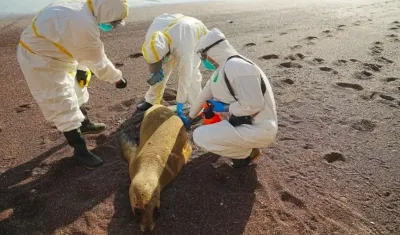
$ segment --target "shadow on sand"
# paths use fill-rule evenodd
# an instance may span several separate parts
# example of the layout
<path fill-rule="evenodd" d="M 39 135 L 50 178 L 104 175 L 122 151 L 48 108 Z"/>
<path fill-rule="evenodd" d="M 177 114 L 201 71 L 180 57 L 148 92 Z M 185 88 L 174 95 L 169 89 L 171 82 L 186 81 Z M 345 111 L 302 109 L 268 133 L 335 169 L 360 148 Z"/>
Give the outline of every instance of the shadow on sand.
<path fill-rule="evenodd" d="M 0 215 L 5 211 L 11 211 L 9 216 L 5 218 L 0 218 L 0 234 L 52 234 L 58 229 L 70 224 L 114 194 L 114 214 L 108 226 L 107 234 L 140 234 L 139 225 L 134 217 L 129 203 L 128 190 L 130 183 L 127 163 L 123 160 L 117 138 L 117 132 L 121 130 L 134 140 L 139 141 L 140 122 L 143 117 L 143 113 L 134 113 L 131 118 L 125 121 L 117 131 L 109 135 L 103 144 L 91 151 L 102 157 L 105 161 L 102 167 L 94 170 L 88 170 L 79 166 L 69 158 L 64 158 L 52 165 L 47 172 L 24 184 L 18 184 L 31 176 L 26 174 L 36 167 L 44 160 L 66 146 L 66 142 L 51 149 L 30 161 L 7 171 L 0 175 Z M 191 160 L 173 182 L 165 188 L 161 195 L 161 207 L 155 229 L 151 234 L 242 234 L 249 218 L 255 198 L 255 191 L 258 186 L 256 172 L 253 166 L 243 169 L 234 169 L 225 164 L 216 169 L 210 164 L 219 157 L 211 154 L 204 154 Z"/>

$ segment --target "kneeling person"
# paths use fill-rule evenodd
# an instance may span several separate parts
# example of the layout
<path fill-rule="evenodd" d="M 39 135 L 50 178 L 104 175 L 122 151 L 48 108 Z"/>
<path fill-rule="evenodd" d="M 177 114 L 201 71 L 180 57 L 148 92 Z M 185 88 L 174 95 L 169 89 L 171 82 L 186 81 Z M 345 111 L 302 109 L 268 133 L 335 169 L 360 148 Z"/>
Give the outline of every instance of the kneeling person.
<path fill-rule="evenodd" d="M 232 166 L 236 168 L 246 166 L 261 156 L 261 148 L 269 146 L 275 139 L 278 127 L 277 122 L 277 115 L 273 93 L 267 77 L 259 67 L 249 60 L 240 55 L 226 39 L 224 35 L 217 29 L 213 29 L 200 41 L 196 48 L 205 68 L 215 71 L 203 89 L 196 101 L 190 110 L 189 117 L 182 117 L 187 126 L 201 111 L 203 103 L 209 100 L 214 106 L 213 111 L 226 113 L 230 120 L 223 120 L 214 124 L 206 125 L 200 127 L 195 130 L 193 134 L 194 143 L 204 150 L 232 159 Z"/>

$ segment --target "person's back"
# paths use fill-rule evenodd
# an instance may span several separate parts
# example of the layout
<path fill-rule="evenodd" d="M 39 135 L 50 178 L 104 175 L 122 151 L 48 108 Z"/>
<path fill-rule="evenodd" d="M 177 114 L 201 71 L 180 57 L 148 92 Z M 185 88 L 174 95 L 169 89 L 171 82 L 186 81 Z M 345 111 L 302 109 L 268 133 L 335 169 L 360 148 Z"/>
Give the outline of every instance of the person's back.
<path fill-rule="evenodd" d="M 255 63 L 252 65 L 244 59 L 240 58 L 232 58 L 223 65 L 225 74 L 232 87 L 234 93 L 237 94 L 239 89 L 236 85 L 237 81 L 234 81 L 233 77 L 236 77 L 236 79 L 240 79 L 241 72 L 244 70 L 239 70 L 236 68 L 249 68 L 253 67 L 255 71 L 258 82 L 260 85 L 260 90 L 254 91 L 255 92 L 261 92 L 261 82 L 260 78 L 264 80 L 265 88 L 264 99 L 259 101 L 263 103 L 263 107 L 254 117 L 254 125 L 259 125 L 265 128 L 276 128 L 277 123 L 277 119 L 276 106 L 274 97 L 272 89 L 268 79 L 265 73 Z M 221 86 L 226 87 L 224 78 L 221 77 Z M 233 97 L 226 103 L 230 103 L 235 101 Z M 215 93 L 218 100 L 218 91 L 213 92 L 214 95 Z M 240 56 L 242 57 L 248 60 L 248 59 L 241 55 Z M 248 73 L 247 69 L 245 73 Z M 245 80 L 244 74 L 242 74 Z M 213 86 L 210 87 L 213 89 Z M 221 70 L 221 74 L 223 73 Z"/>
<path fill-rule="evenodd" d="M 168 50 L 170 50 L 171 54 L 175 56 L 175 57 L 185 52 L 185 50 L 194 50 L 195 43 L 200 39 L 200 37 L 206 35 L 207 29 L 202 22 L 195 18 L 181 14 L 169 14 L 165 13 L 156 17 L 153 21 L 149 28 L 145 37 L 145 42 L 151 42 L 153 37 L 154 33 L 158 31 L 162 32 L 169 46 Z M 194 42 L 186 40 L 184 38 L 189 37 L 189 34 L 192 34 L 192 37 L 196 39 Z M 190 47 L 194 47 L 189 49 L 188 42 L 190 42 Z M 150 52 L 145 51 L 145 55 Z"/>

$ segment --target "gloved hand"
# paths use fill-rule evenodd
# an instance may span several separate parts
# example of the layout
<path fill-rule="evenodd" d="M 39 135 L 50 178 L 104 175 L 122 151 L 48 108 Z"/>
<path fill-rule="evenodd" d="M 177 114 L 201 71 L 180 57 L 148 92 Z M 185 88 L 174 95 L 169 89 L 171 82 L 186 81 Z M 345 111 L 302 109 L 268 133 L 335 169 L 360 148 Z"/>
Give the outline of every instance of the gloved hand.
<path fill-rule="evenodd" d="M 116 85 L 115 85 L 117 89 L 122 89 L 126 87 L 127 86 L 127 82 L 126 79 L 123 78 L 117 82 L 116 81 Z"/>
<path fill-rule="evenodd" d="M 214 107 L 213 106 L 213 111 L 218 112 L 227 112 L 229 109 L 229 105 L 226 104 L 218 101 L 216 101 L 212 99 L 208 100 L 211 102 Z"/>
<path fill-rule="evenodd" d="M 176 105 L 177 110 L 178 111 L 176 111 L 178 116 L 181 117 L 183 116 L 183 110 L 184 104 L 182 103 L 177 103 L 177 107 Z"/>
<path fill-rule="evenodd" d="M 188 129 L 190 126 L 192 119 L 188 117 L 182 115 L 181 117 L 180 115 L 180 117 L 183 122 L 186 129 Z"/>

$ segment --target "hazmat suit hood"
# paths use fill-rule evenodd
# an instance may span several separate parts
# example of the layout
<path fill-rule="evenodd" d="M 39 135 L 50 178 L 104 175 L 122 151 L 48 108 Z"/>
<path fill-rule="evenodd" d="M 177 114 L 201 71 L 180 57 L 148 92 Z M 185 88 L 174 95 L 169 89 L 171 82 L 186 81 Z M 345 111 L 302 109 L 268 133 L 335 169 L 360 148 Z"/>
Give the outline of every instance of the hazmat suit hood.
<path fill-rule="evenodd" d="M 96 20 L 99 24 L 104 23 L 108 23 L 119 20 L 122 20 L 126 18 L 129 12 L 129 8 L 128 5 L 127 0 L 89 0 L 87 1 L 89 8 L 93 8 L 94 15 L 96 19 Z"/>
<path fill-rule="evenodd" d="M 223 65 L 229 57 L 239 54 L 230 43 L 226 40 L 224 40 L 211 48 L 205 53 L 220 65 L 219 66 Z M 218 29 L 214 28 L 206 34 L 198 43 L 196 47 L 196 52 L 200 51 L 211 45 L 221 39 L 226 39 L 225 35 Z"/>

